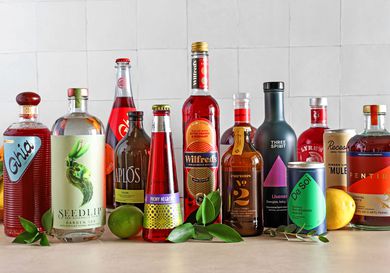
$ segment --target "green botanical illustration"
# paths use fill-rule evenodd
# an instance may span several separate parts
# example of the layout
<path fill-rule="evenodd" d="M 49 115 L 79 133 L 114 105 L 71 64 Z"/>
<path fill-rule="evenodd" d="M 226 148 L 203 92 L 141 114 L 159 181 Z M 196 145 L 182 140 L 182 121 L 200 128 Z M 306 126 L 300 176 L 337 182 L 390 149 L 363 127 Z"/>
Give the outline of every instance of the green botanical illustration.
<path fill-rule="evenodd" d="M 82 140 L 78 140 L 74 145 L 68 155 L 66 159 L 67 168 L 66 173 L 67 180 L 74 186 L 80 190 L 83 196 L 83 200 L 81 206 L 82 206 L 89 202 L 93 195 L 93 186 L 90 180 L 90 175 L 91 177 L 90 171 L 87 167 L 82 164 L 78 163 L 76 160 L 85 154 L 89 150 L 89 145 L 83 145 Z"/>

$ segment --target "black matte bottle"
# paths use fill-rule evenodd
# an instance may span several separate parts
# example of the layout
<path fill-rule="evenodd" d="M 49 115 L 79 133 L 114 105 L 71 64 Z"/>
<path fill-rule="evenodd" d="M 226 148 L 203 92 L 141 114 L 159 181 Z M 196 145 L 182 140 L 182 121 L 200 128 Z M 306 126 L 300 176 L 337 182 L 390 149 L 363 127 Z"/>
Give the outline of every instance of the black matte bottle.
<path fill-rule="evenodd" d="M 283 102 L 284 86 L 284 82 L 265 82 L 263 86 L 264 87 L 265 109 L 265 119 L 263 123 L 257 130 L 254 140 L 254 144 L 257 150 L 263 155 L 264 163 L 263 201 L 264 219 L 264 227 L 276 227 L 287 224 L 287 201 L 288 197 L 287 186 L 287 163 L 296 160 L 296 136 L 294 131 L 284 119 L 284 107 Z"/>

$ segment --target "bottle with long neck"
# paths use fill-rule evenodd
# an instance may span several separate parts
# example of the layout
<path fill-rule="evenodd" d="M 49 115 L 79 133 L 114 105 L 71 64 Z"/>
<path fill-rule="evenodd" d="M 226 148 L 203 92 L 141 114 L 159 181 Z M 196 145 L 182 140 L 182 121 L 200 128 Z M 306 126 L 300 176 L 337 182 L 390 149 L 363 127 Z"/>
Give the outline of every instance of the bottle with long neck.
<path fill-rule="evenodd" d="M 177 180 L 174 152 L 170 122 L 170 105 L 153 105 L 153 121 L 152 130 L 151 153 L 149 163 L 148 174 L 145 198 L 145 204 L 143 228 L 143 236 L 144 240 L 152 242 L 165 242 L 170 232 L 176 227 L 182 224 L 183 221 L 181 212 L 179 190 Z"/>
<path fill-rule="evenodd" d="M 325 131 L 328 127 L 327 120 L 327 98 L 320 97 L 318 98 L 310 98 L 311 116 L 311 124 L 310 128 L 305 131 L 299 136 L 297 146 L 297 153 L 298 161 L 319 162 L 324 162 L 323 158 L 323 135 Z"/>
<path fill-rule="evenodd" d="M 4 230 L 6 235 L 14 237 L 25 231 L 18 220 L 20 216 L 34 223 L 42 232 L 41 217 L 50 208 L 51 196 L 51 191 L 50 187 L 51 181 L 50 171 L 51 167 L 50 156 L 50 133 L 49 129 L 37 120 L 38 116 L 38 105 L 42 99 L 38 94 L 31 92 L 24 92 L 19 94 L 16 98 L 17 103 L 21 106 L 21 110 L 19 122 L 14 123 L 8 127 L 4 134 L 4 162 L 3 166 L 4 182 Z"/>
<path fill-rule="evenodd" d="M 88 89 L 84 88 L 68 88 L 69 110 L 65 116 L 59 118 L 53 126 L 51 140 L 52 162 L 51 160 L 52 170 L 51 174 L 52 180 L 52 194 L 53 234 L 59 239 L 68 242 L 78 242 L 100 238 L 104 231 L 105 219 L 105 204 L 104 200 L 105 174 L 104 170 L 105 144 L 104 129 L 100 120 L 88 113 L 87 109 Z"/>
<path fill-rule="evenodd" d="M 192 90 L 191 95 L 184 104 L 182 110 L 183 150 L 183 168 L 184 190 L 184 209 L 185 219 L 194 214 L 196 210 L 202 202 L 204 195 L 219 188 L 219 136 L 220 132 L 219 115 L 219 107 L 215 99 L 211 96 L 209 91 L 208 58 L 208 44 L 205 42 L 196 42 L 192 44 L 192 75 L 191 79 L 192 85 Z M 220 217 L 217 221 L 221 221 Z"/>
<path fill-rule="evenodd" d="M 284 119 L 284 105 L 283 100 L 284 86 L 284 82 L 264 82 L 265 111 L 265 119 L 263 123 L 257 130 L 254 140 L 254 145 L 263 157 L 264 161 L 263 205 L 264 215 L 264 227 L 275 227 L 287 224 L 287 201 L 288 197 L 287 184 L 287 163 L 296 160 L 296 136 L 294 131 Z"/>
<path fill-rule="evenodd" d="M 127 58 L 120 58 L 116 60 L 116 74 L 115 97 L 112 109 L 107 126 L 106 137 L 106 199 L 107 209 L 110 210 L 114 208 L 114 184 L 113 177 L 115 150 L 117 144 L 127 133 L 129 125 L 127 115 L 128 111 L 136 111 L 132 93 L 130 71 L 130 60 Z"/>

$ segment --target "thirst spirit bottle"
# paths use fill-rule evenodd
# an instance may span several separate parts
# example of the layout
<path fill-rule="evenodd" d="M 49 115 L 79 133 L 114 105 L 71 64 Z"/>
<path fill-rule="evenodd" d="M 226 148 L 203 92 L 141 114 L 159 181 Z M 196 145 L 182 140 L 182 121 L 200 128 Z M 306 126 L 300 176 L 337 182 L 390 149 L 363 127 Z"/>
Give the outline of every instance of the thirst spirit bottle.
<path fill-rule="evenodd" d="M 116 207 L 127 204 L 135 205 L 143 211 L 144 209 L 144 199 L 148 168 L 150 145 L 150 139 L 143 128 L 143 111 L 134 111 L 128 113 L 129 119 L 129 129 L 127 134 L 118 144 L 115 151 L 115 170 L 114 174 L 115 192 L 115 203 Z"/>
<path fill-rule="evenodd" d="M 305 131 L 299 136 L 297 146 L 297 151 L 298 161 L 315 162 L 324 162 L 323 158 L 323 152 L 324 148 L 323 141 L 323 135 L 325 131 L 328 127 L 327 122 L 327 98 L 323 98 L 310 98 L 311 116 L 311 127 Z"/>
<path fill-rule="evenodd" d="M 198 208 L 202 202 L 204 195 L 219 188 L 219 107 L 215 99 L 210 95 L 208 83 L 209 82 L 208 71 L 208 44 L 205 42 L 196 42 L 192 44 L 192 91 L 191 96 L 187 99 L 182 108 L 183 136 L 183 168 L 184 190 L 184 209 L 185 219 Z M 222 221 L 219 216 L 218 222 Z"/>
<path fill-rule="evenodd" d="M 223 156 L 222 161 L 222 189 L 223 223 L 232 227 L 243 236 L 253 236 L 261 234 L 263 230 L 262 203 L 263 162 L 262 156 L 257 152 L 250 139 L 251 131 L 251 127 L 236 126 L 233 128 L 234 134 L 234 143 Z"/>
<path fill-rule="evenodd" d="M 283 104 L 284 82 L 264 82 L 265 109 L 265 119 L 262 125 L 258 129 L 255 136 L 254 143 L 256 149 L 263 155 L 264 165 L 263 200 L 264 220 L 264 227 L 276 227 L 287 224 L 287 201 L 288 197 L 287 182 L 287 163 L 296 160 L 296 136 L 293 129 L 287 123 L 284 118 L 284 108 Z"/>
<path fill-rule="evenodd" d="M 183 223 L 181 211 L 179 191 L 177 181 L 175 162 L 173 150 L 172 136 L 170 124 L 170 105 L 153 105 L 153 116 L 151 151 L 149 163 L 147 183 L 145 198 L 145 204 L 143 228 L 143 236 L 144 240 L 152 242 L 165 242 L 170 232 L 176 227 Z"/>
<path fill-rule="evenodd" d="M 370 230 L 390 230 L 390 134 L 385 128 L 385 123 L 386 105 L 365 105 L 363 108 L 365 119 L 365 130 L 360 134 L 356 135 L 350 139 L 347 145 L 348 149 L 347 154 L 348 186 L 348 192 L 354 199 L 356 203 L 356 211 L 351 223 L 354 227 Z"/>
<path fill-rule="evenodd" d="M 87 112 L 88 89 L 82 88 L 68 88 L 69 113 L 58 119 L 53 126 L 51 139 L 52 161 L 52 198 L 53 232 L 56 237 L 67 242 L 75 242 L 96 239 L 103 234 L 105 222 L 105 204 L 104 200 L 105 176 L 104 168 L 105 164 L 105 144 L 104 129 L 101 121 Z"/>
<path fill-rule="evenodd" d="M 130 72 L 130 60 L 127 58 L 121 58 L 116 60 L 116 68 L 117 70 L 116 75 L 115 98 L 107 126 L 106 137 L 106 201 L 107 209 L 110 210 L 114 208 L 114 183 L 113 176 L 115 148 L 117 144 L 127 133 L 129 124 L 128 121 L 127 112 L 136 110 L 132 94 Z"/>
<path fill-rule="evenodd" d="M 7 236 L 16 236 L 23 232 L 24 230 L 19 221 L 19 216 L 34 222 L 39 229 L 43 230 L 41 223 L 41 216 L 51 207 L 51 191 L 50 187 L 51 181 L 50 171 L 51 167 L 50 156 L 50 130 L 45 126 L 37 121 L 38 113 L 38 105 L 41 99 L 38 94 L 31 92 L 25 92 L 19 94 L 16 98 L 17 103 L 21 106 L 20 120 L 8 127 L 4 134 L 4 229 Z"/>
<path fill-rule="evenodd" d="M 251 128 L 250 135 L 250 139 L 252 143 L 257 129 L 250 124 L 250 93 L 243 93 L 239 92 L 239 93 L 233 95 L 234 107 L 234 122 L 235 122 L 234 126 L 227 129 L 223 134 L 221 138 L 220 147 L 220 151 L 221 157 L 225 153 L 230 146 L 234 143 L 233 128 L 235 126 L 246 126 Z"/>

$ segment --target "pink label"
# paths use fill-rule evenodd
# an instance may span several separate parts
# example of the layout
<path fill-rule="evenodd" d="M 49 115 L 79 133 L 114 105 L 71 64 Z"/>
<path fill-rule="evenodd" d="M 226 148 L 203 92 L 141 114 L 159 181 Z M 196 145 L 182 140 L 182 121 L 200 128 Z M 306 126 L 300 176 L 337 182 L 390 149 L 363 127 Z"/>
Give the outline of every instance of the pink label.
<path fill-rule="evenodd" d="M 264 187 L 286 187 L 287 185 L 287 171 L 286 166 L 280 156 L 278 156 L 268 174 L 264 182 Z"/>

